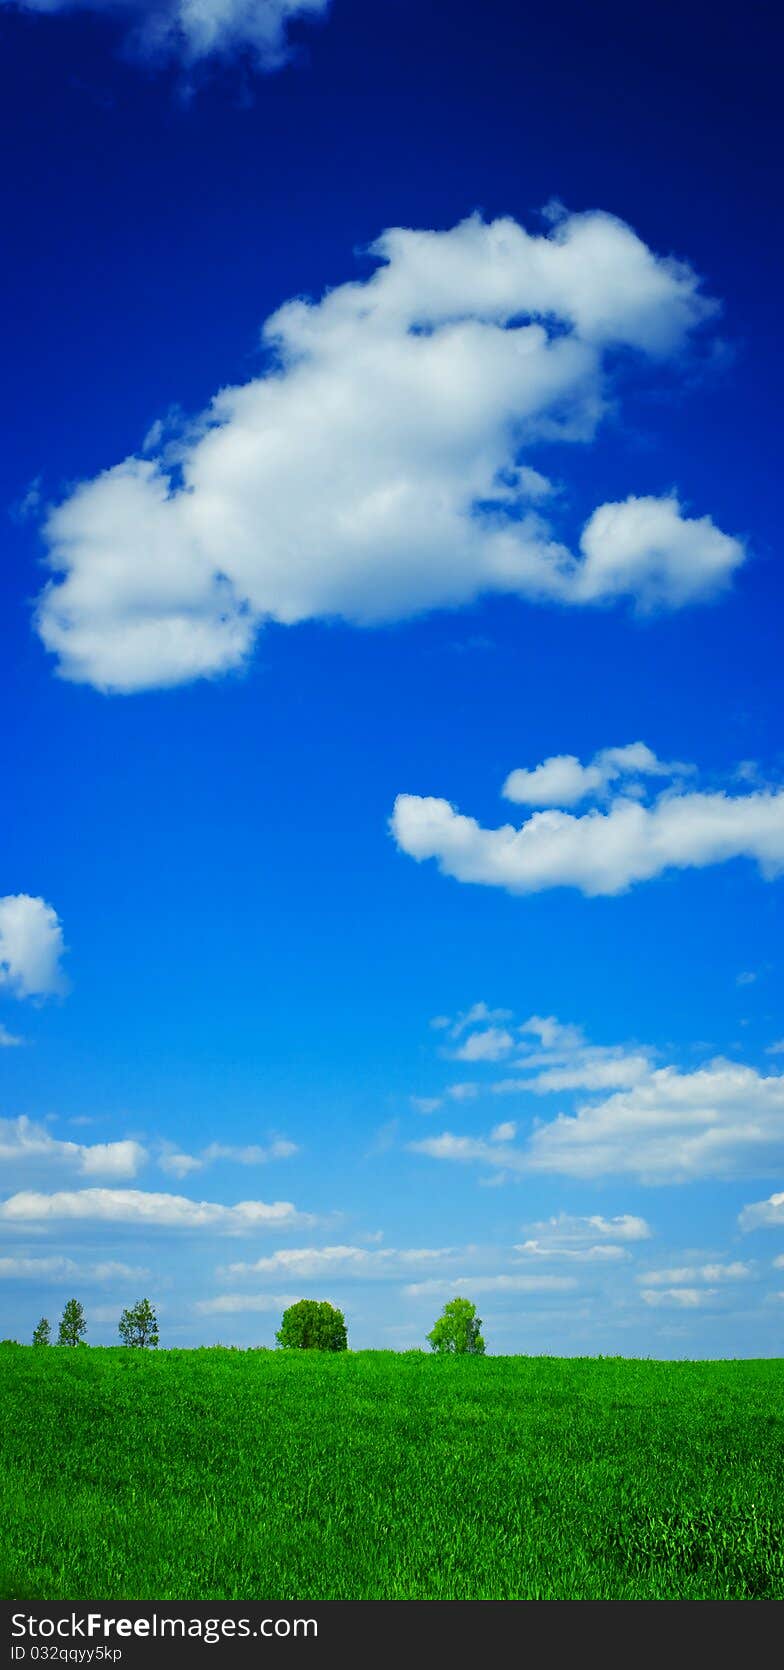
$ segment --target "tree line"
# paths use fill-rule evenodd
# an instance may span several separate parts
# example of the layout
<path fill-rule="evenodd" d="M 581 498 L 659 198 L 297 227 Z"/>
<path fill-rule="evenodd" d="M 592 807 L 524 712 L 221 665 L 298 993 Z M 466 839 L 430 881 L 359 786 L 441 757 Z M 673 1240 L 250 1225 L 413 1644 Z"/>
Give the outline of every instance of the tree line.
<path fill-rule="evenodd" d="M 327 1302 L 304 1299 L 285 1309 L 275 1337 L 278 1344 L 285 1349 L 312 1349 L 335 1352 L 349 1349 L 344 1313 Z M 432 1350 L 440 1354 L 463 1354 L 484 1355 L 486 1347 L 481 1331 L 482 1323 L 472 1302 L 461 1296 L 447 1302 L 427 1338 Z M 156 1348 L 159 1343 L 159 1331 L 155 1307 L 146 1297 L 122 1311 L 117 1328 L 124 1346 L 143 1349 Z M 84 1308 L 79 1300 L 72 1298 L 66 1302 L 59 1325 L 57 1346 L 74 1347 L 84 1344 L 87 1326 Z M 43 1316 L 33 1331 L 32 1344 L 39 1347 L 48 1346 L 52 1343 L 50 1322 Z"/>

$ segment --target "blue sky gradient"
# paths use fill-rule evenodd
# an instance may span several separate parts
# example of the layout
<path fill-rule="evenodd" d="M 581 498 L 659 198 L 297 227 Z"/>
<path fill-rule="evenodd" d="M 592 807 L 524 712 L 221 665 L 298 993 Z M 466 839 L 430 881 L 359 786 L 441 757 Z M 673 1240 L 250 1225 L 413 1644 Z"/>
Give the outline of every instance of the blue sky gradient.
<path fill-rule="evenodd" d="M 118 1311 L 145 1291 L 159 1304 L 162 1344 L 271 1343 L 284 1299 L 326 1296 L 345 1308 L 352 1346 L 417 1346 L 453 1291 L 477 1297 L 489 1350 L 682 1356 L 779 1355 L 784 1304 L 784 1122 L 780 878 L 743 856 L 660 872 L 609 897 L 561 885 L 525 894 L 454 879 L 404 850 L 389 826 L 397 795 L 443 799 L 489 830 L 532 813 L 500 798 L 511 770 L 642 741 L 661 759 L 694 765 L 691 792 L 775 798 L 784 780 L 777 432 L 782 241 L 775 213 L 779 48 L 770 14 L 688 1 L 658 6 L 654 24 L 611 2 L 588 8 L 562 0 L 524 17 L 519 6 L 334 0 L 327 16 L 293 22 L 289 61 L 272 69 L 243 44 L 194 64 L 129 49 L 122 16 L 0 7 L 5 221 L 14 236 L 2 277 L 8 435 L 0 467 L 6 512 L 1 576 L 6 790 L 0 895 L 47 900 L 62 925 L 69 992 L 24 992 L 0 941 L 0 1022 L 14 1043 L 0 1049 L 0 1333 L 27 1339 L 42 1310 L 54 1320 L 72 1290 L 84 1298 L 91 1342 L 114 1342 Z M 252 648 L 226 675 L 114 695 L 63 677 L 34 629 L 34 604 L 45 582 L 46 510 L 141 448 L 156 419 L 201 413 L 219 389 L 262 378 L 261 325 L 287 301 L 371 277 L 368 246 L 390 226 L 445 233 L 475 212 L 549 235 L 541 210 L 556 199 L 575 215 L 598 209 L 623 221 L 654 254 L 686 261 L 721 308 L 664 360 L 608 349 L 605 415 L 589 442 L 534 438 L 524 460 L 556 483 L 552 525 L 572 552 L 596 506 L 678 493 L 685 518 L 706 518 L 741 544 L 745 558 L 722 592 L 643 614 L 625 600 L 576 607 L 502 592 L 368 627 L 324 617 L 260 625 Z M 540 1129 L 614 1094 L 587 1084 L 594 1045 L 629 1065 L 611 1149 L 551 1170 L 531 1162 Z M 230 1207 L 241 1201 L 292 1202 L 291 1222 L 187 1217 L 107 1198 L 122 1189 Z M 683 1123 L 659 1074 L 691 1075 L 718 1059 L 712 1080 L 687 1087 L 714 1142 L 683 1166 Z M 495 1083 L 567 1065 L 579 1085 L 497 1092 Z M 108 1197 L 87 1216 L 54 1216 L 50 1197 L 93 1187 Z M 665 1146 L 660 1164 L 646 1157 L 639 1110 L 649 1093 Z M 467 1037 L 506 1031 L 495 1060 L 455 1060 Z M 538 1042 L 529 1017 L 552 1017 L 583 1032 Z M 451 1031 L 478 1002 L 509 1016 Z M 123 1142 L 139 1145 L 104 1159 L 81 1150 Z M 632 787 L 646 806 L 672 781 Z M 445 1133 L 475 1148 L 435 1149 Z M 538 1049 L 550 1063 L 516 1067 Z"/>

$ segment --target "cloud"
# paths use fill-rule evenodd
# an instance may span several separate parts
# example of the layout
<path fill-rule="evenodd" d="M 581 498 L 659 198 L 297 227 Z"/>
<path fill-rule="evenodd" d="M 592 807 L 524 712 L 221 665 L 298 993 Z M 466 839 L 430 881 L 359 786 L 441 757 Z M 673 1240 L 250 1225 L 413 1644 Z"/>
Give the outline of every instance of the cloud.
<path fill-rule="evenodd" d="M 596 807 L 578 816 L 553 807 L 535 812 L 518 828 L 508 824 L 488 830 L 443 799 L 402 793 L 396 799 L 390 825 L 398 849 L 419 862 L 435 858 L 442 873 L 462 882 L 501 887 L 523 895 L 561 886 L 577 888 L 589 897 L 618 895 L 637 882 L 652 879 L 668 869 L 700 868 L 743 857 L 756 861 L 765 880 L 776 878 L 784 867 L 784 791 L 764 790 L 732 796 L 722 791 L 705 793 L 668 786 L 650 806 L 621 793 L 604 811 Z"/>
<path fill-rule="evenodd" d="M 284 1139 L 276 1139 L 266 1146 L 254 1145 L 234 1145 L 212 1142 L 198 1156 L 165 1147 L 158 1161 L 160 1168 L 171 1175 L 181 1178 L 200 1170 L 215 1162 L 225 1161 L 244 1166 L 265 1164 L 273 1160 L 287 1158 L 298 1152 L 298 1145 Z"/>
<path fill-rule="evenodd" d="M 751 1204 L 743 1208 L 738 1219 L 739 1227 L 745 1232 L 760 1228 L 784 1228 L 784 1193 L 774 1193 L 766 1200 Z"/>
<path fill-rule="evenodd" d="M 574 1278 L 547 1275 L 533 1276 L 514 1274 L 484 1275 L 457 1276 L 454 1280 L 428 1279 L 418 1283 L 407 1285 L 404 1291 L 408 1296 L 445 1295 L 470 1291 L 471 1295 L 479 1295 L 509 1292 L 514 1293 L 565 1292 L 574 1290 L 578 1284 Z"/>
<path fill-rule="evenodd" d="M 69 1257 L 55 1255 L 50 1257 L 0 1257 L 0 1280 L 34 1280 L 39 1282 L 57 1284 L 74 1280 L 103 1283 L 107 1282 L 145 1279 L 151 1274 L 148 1268 L 115 1261 L 106 1261 L 89 1265 L 81 1265 Z"/>
<path fill-rule="evenodd" d="M 21 1037 L 13 1034 L 2 1024 L 0 1024 L 0 1048 L 13 1047 L 18 1047 L 22 1045 L 24 1041 Z"/>
<path fill-rule="evenodd" d="M 0 1158 L 6 1165 L 57 1166 L 71 1167 L 83 1175 L 122 1179 L 135 1177 L 148 1158 L 147 1152 L 141 1144 L 131 1139 L 87 1145 L 53 1138 L 45 1127 L 22 1116 L 13 1121 L 0 1119 Z"/>
<path fill-rule="evenodd" d="M 497 1061 L 510 1052 L 514 1045 L 514 1039 L 508 1031 L 495 1027 L 479 1032 L 470 1033 L 463 1043 L 452 1053 L 453 1059 L 472 1062 L 481 1061 Z"/>
<path fill-rule="evenodd" d="M 617 351 L 653 362 L 678 354 L 693 331 L 713 313 L 688 265 L 656 257 L 628 226 L 606 213 L 569 215 L 537 236 L 507 218 L 487 224 L 476 215 L 445 232 L 387 229 L 369 251 L 379 265 L 369 278 L 333 288 L 319 302 L 292 299 L 268 320 L 262 332 L 269 368 L 245 385 L 224 388 L 179 437 L 123 461 L 77 486 L 44 522 L 53 577 L 39 601 L 36 626 L 62 677 L 116 693 L 172 685 L 242 667 L 263 624 L 338 618 L 361 628 L 467 604 L 482 594 L 505 593 L 533 602 L 589 607 L 627 596 L 639 607 L 676 606 L 715 596 L 745 557 L 742 544 L 715 528 L 709 517 L 689 520 L 673 495 L 601 506 L 589 519 L 575 557 L 542 514 L 542 479 L 520 462 L 526 446 L 557 443 L 590 443 L 603 416 Z"/>
<path fill-rule="evenodd" d="M 563 1028 L 552 1018 L 533 1017 L 525 1028 L 536 1027 L 559 1048 L 529 1055 L 528 1065 L 553 1055 L 577 1060 L 575 1068 L 552 1069 L 492 1085 L 494 1091 L 543 1094 L 564 1086 L 594 1092 L 594 1099 L 582 1101 L 573 1113 L 560 1112 L 553 1120 L 535 1122 L 526 1140 L 515 1142 L 520 1122 L 495 1126 L 488 1135 L 457 1135 L 449 1131 L 409 1143 L 409 1149 L 437 1160 L 477 1164 L 505 1174 L 551 1173 L 586 1179 L 612 1175 L 630 1175 L 645 1183 L 683 1182 L 698 1178 L 761 1175 L 779 1165 L 784 1135 L 784 1074 L 763 1075 L 749 1066 L 719 1058 L 685 1074 L 673 1065 L 655 1067 L 649 1053 L 606 1050 L 585 1043 L 579 1028 Z M 613 1077 L 615 1067 L 626 1086 L 606 1096 L 597 1095 Z"/>
<path fill-rule="evenodd" d="M 628 1174 L 650 1184 L 765 1173 L 778 1163 L 784 1138 L 784 1075 L 764 1077 L 748 1066 L 718 1059 L 688 1074 L 672 1066 L 652 1070 L 644 1082 L 600 1101 L 580 1106 L 574 1115 L 563 1114 L 533 1130 L 525 1155 L 525 1169 L 586 1178 Z"/>
<path fill-rule="evenodd" d="M 138 1226 L 191 1230 L 208 1229 L 230 1234 L 253 1233 L 260 1230 L 294 1227 L 315 1221 L 311 1216 L 301 1213 L 289 1202 L 244 1201 L 230 1207 L 206 1201 L 195 1201 L 182 1196 L 127 1189 L 87 1188 L 82 1190 L 46 1194 L 22 1190 L 0 1203 L 0 1223 L 19 1224 L 71 1221 L 123 1223 Z"/>
<path fill-rule="evenodd" d="M 430 1022 L 432 1028 L 439 1030 L 449 1029 L 450 1035 L 454 1040 L 472 1026 L 483 1024 L 491 1026 L 497 1023 L 504 1023 L 512 1019 L 512 1011 L 500 1008 L 491 1009 L 484 1001 L 479 1001 L 460 1014 L 453 1020 L 446 1016 L 439 1016 Z"/>
<path fill-rule="evenodd" d="M 772 1055 L 784 1054 L 784 1037 L 775 1041 L 767 1047 L 766 1052 L 767 1054 Z"/>
<path fill-rule="evenodd" d="M 727 1263 L 713 1262 L 697 1266 L 692 1265 L 642 1273 L 636 1279 L 651 1288 L 664 1286 L 669 1287 L 698 1282 L 729 1282 L 748 1279 L 753 1273 L 753 1266 L 740 1260 Z"/>
<path fill-rule="evenodd" d="M 693 767 L 674 762 L 663 762 L 641 741 L 632 744 L 601 750 L 586 767 L 573 755 L 552 756 L 532 770 L 516 769 L 510 773 L 502 789 L 503 796 L 513 802 L 542 807 L 571 805 L 582 799 L 604 795 L 613 783 L 629 778 L 650 777 L 672 778 L 693 771 Z M 629 793 L 629 784 L 624 782 L 625 792 Z"/>
<path fill-rule="evenodd" d="M 412 1265 L 426 1265 L 447 1260 L 458 1252 L 453 1247 L 402 1249 L 386 1248 L 373 1250 L 357 1245 L 335 1245 L 318 1248 L 285 1248 L 251 1263 L 240 1262 L 229 1265 L 228 1274 L 235 1276 L 284 1274 L 305 1279 L 321 1274 L 367 1276 L 393 1274 Z"/>
<path fill-rule="evenodd" d="M 25 10 L 46 14 L 82 10 L 118 18 L 128 27 L 127 41 L 131 54 L 153 62 L 174 57 L 190 67 L 210 57 L 232 58 L 242 52 L 249 55 L 257 68 L 268 71 L 278 69 L 290 55 L 286 29 L 292 19 L 325 14 L 331 0 L 0 0 L 2 4 L 12 3 Z"/>
<path fill-rule="evenodd" d="M 757 973 L 753 971 L 742 971 L 736 977 L 736 985 L 743 987 L 748 986 L 756 982 L 758 977 Z"/>
<path fill-rule="evenodd" d="M 0 988 L 6 985 L 16 997 L 43 997 L 65 993 L 68 987 L 60 966 L 60 959 L 65 950 L 61 925 L 54 909 L 43 898 L 20 894 L 0 897 Z"/>
<path fill-rule="evenodd" d="M 202 1315 L 232 1315 L 245 1312 L 256 1312 L 283 1311 L 298 1301 L 301 1295 L 296 1293 L 280 1294 L 226 1294 L 195 1302 L 193 1311 Z"/>
<path fill-rule="evenodd" d="M 514 1122 L 508 1121 L 497 1124 L 491 1131 L 489 1139 L 493 1142 L 509 1142 L 515 1139 L 517 1132 L 517 1127 Z"/>
<path fill-rule="evenodd" d="M 654 1307 L 673 1307 L 685 1309 L 693 1309 L 703 1306 L 715 1297 L 715 1290 L 684 1287 L 675 1287 L 667 1289 L 642 1290 L 640 1296 L 647 1305 Z"/>
<path fill-rule="evenodd" d="M 576 1216 L 562 1213 L 547 1220 L 529 1225 L 530 1237 L 514 1248 L 517 1252 L 530 1257 L 575 1257 L 581 1260 L 599 1261 L 625 1258 L 627 1245 L 649 1239 L 652 1232 L 644 1218 L 628 1214 L 620 1215 L 608 1219 L 600 1215 Z"/>

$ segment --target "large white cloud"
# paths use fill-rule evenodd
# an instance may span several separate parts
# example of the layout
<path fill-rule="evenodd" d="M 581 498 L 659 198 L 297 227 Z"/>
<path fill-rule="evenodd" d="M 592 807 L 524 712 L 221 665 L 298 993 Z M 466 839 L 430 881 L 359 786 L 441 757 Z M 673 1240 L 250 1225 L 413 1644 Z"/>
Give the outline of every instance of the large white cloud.
<path fill-rule="evenodd" d="M 250 53 L 257 67 L 271 71 L 281 65 L 288 55 L 287 28 L 292 19 L 326 13 L 331 0 L 0 0 L 1 4 L 41 13 L 83 10 L 119 17 L 127 24 L 129 44 L 134 52 L 145 58 L 177 57 L 189 66 L 211 56 L 229 58 L 242 51 Z"/>
<path fill-rule="evenodd" d="M 561 542 L 542 510 L 550 495 L 546 478 L 520 461 L 527 446 L 592 440 L 606 406 L 610 363 L 620 350 L 650 359 L 675 354 L 710 311 L 688 266 L 656 257 L 628 226 L 603 213 L 567 216 L 540 236 L 507 219 L 487 224 L 476 216 L 445 232 L 389 229 L 372 248 L 380 267 L 365 281 L 342 284 L 316 303 L 292 300 L 268 320 L 263 332 L 270 368 L 244 386 L 224 388 L 185 433 L 80 485 L 48 515 L 45 529 L 54 577 L 40 600 L 37 629 L 64 677 L 110 691 L 129 691 L 223 673 L 247 660 L 260 625 L 337 617 L 359 626 L 403 619 L 436 607 L 455 607 L 491 591 L 578 607 L 628 597 L 639 607 L 677 606 L 716 594 L 744 557 L 743 546 L 704 518 L 687 518 L 672 494 L 602 506 L 589 518 L 577 556 Z"/>
<path fill-rule="evenodd" d="M 580 1106 L 574 1114 L 560 1113 L 555 1119 L 535 1125 L 525 1145 L 447 1132 L 409 1144 L 411 1149 L 436 1159 L 479 1164 L 507 1174 L 551 1173 L 585 1179 L 624 1174 L 649 1184 L 684 1182 L 704 1178 L 761 1175 L 779 1166 L 784 1148 L 784 1075 L 762 1076 L 749 1066 L 719 1059 L 693 1072 L 683 1073 L 673 1066 L 650 1070 L 646 1079 L 627 1090 Z M 750 1226 L 757 1208 L 747 1208 L 744 1227 Z"/>
<path fill-rule="evenodd" d="M 0 897 L 0 988 L 6 986 L 17 997 L 42 997 L 63 993 L 68 987 L 59 962 L 64 951 L 62 928 L 56 912 L 44 899 L 23 894 Z"/>
<path fill-rule="evenodd" d="M 31 1191 L 18 1191 L 0 1204 L 0 1222 L 13 1225 L 40 1224 L 74 1221 L 195 1230 L 208 1229 L 231 1234 L 252 1233 L 260 1230 L 293 1227 L 315 1221 L 288 1202 L 243 1201 L 231 1206 L 205 1201 L 196 1201 L 182 1196 L 129 1189 L 96 1188 L 47 1194 Z"/>
<path fill-rule="evenodd" d="M 399 849 L 418 861 L 435 858 L 442 872 L 460 881 L 500 887 L 522 894 L 559 886 L 575 887 L 590 896 L 617 894 L 668 869 L 700 868 L 741 857 L 755 860 L 766 880 L 778 876 L 784 867 L 784 789 L 763 789 L 737 794 L 683 788 L 681 765 L 665 768 L 657 761 L 658 774 L 667 769 L 676 774 L 650 805 L 645 800 L 645 786 L 637 780 L 610 798 L 606 807 L 594 806 L 580 814 L 563 811 L 557 804 L 535 812 L 519 826 L 484 827 L 443 799 L 402 793 L 396 799 L 390 826 Z M 584 768 L 570 756 L 562 756 L 528 772 L 515 772 L 507 779 L 505 792 L 520 799 L 539 795 L 543 782 L 556 790 L 557 800 L 601 793 L 608 782 L 602 765 Z M 600 761 L 626 750 L 609 750 L 595 758 Z"/>

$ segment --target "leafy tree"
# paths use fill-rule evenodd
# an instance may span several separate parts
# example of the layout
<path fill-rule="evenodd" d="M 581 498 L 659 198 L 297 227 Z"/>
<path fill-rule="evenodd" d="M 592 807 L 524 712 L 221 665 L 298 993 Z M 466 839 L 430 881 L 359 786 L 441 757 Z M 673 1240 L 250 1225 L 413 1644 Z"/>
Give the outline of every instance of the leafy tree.
<path fill-rule="evenodd" d="M 466 1298 L 456 1297 L 445 1305 L 442 1315 L 438 1318 L 432 1330 L 427 1336 L 433 1351 L 444 1354 L 485 1354 L 485 1343 L 480 1331 L 482 1325 L 474 1304 Z"/>
<path fill-rule="evenodd" d="M 67 1300 L 59 1326 L 58 1345 L 75 1347 L 82 1343 L 82 1337 L 86 1332 L 86 1324 L 83 1307 L 76 1298 Z"/>
<path fill-rule="evenodd" d="M 119 1332 L 125 1346 L 140 1348 L 153 1348 L 158 1346 L 159 1338 L 157 1319 L 155 1310 L 148 1299 L 144 1298 L 131 1307 L 123 1310 L 119 1324 Z"/>
<path fill-rule="evenodd" d="M 347 1349 L 347 1334 L 344 1314 L 328 1303 L 311 1300 L 301 1300 L 288 1308 L 283 1315 L 281 1325 L 275 1336 L 279 1345 L 286 1348 L 315 1349 L 326 1351 L 341 1351 Z"/>
<path fill-rule="evenodd" d="M 50 1325 L 47 1318 L 42 1317 L 34 1330 L 31 1343 L 35 1346 L 48 1346 L 51 1342 L 51 1332 Z"/>

